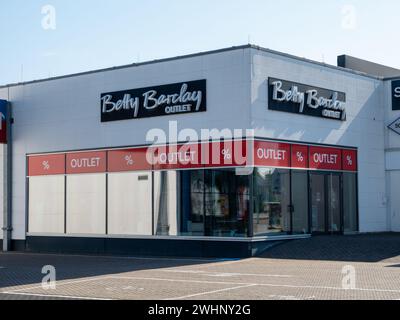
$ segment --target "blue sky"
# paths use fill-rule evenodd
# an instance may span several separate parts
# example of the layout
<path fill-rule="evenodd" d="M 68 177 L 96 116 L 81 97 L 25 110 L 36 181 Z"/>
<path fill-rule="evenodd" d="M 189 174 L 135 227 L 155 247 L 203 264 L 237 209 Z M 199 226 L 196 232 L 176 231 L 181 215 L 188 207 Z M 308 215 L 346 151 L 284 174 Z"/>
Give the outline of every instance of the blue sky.
<path fill-rule="evenodd" d="M 3 0 L 0 13 L 0 84 L 31 80 L 119 65 L 162 58 L 249 43 L 336 65 L 336 56 L 345 53 L 400 68 L 398 32 L 398 19 L 400 12 L 400 1 L 396 0 L 273 0 L 84 0 L 80 1 L 62 0 Z M 42 21 L 46 16 L 41 12 L 44 5 L 52 5 L 55 9 L 56 30 L 45 30 L 42 26 Z"/>

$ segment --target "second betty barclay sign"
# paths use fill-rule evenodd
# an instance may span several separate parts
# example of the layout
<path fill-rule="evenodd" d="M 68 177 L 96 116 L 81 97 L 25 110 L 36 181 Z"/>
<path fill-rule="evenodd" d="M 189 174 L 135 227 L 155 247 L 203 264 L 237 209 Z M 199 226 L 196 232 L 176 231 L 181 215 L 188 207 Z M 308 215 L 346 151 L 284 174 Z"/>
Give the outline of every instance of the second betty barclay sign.
<path fill-rule="evenodd" d="M 310 116 L 327 118 L 336 120 L 345 121 L 346 119 L 346 95 L 345 93 L 317 87 L 271 78 L 268 79 L 269 88 L 269 109 L 272 110 L 306 115 Z"/>
<path fill-rule="evenodd" d="M 133 119 L 145 118 L 175 114 L 179 114 L 201 112 L 207 111 L 206 104 L 207 95 L 206 90 L 206 80 L 200 80 L 188 82 L 180 83 L 136 89 L 101 94 L 101 121 L 106 122 Z"/>

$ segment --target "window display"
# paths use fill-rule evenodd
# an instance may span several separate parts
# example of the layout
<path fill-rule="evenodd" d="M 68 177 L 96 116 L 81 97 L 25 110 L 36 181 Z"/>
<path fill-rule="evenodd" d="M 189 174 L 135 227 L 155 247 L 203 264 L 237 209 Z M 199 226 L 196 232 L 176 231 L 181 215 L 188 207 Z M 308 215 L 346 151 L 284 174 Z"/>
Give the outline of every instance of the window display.
<path fill-rule="evenodd" d="M 255 169 L 254 184 L 255 203 L 253 220 L 254 234 L 256 235 L 285 233 L 290 232 L 290 171 L 270 168 L 259 168 Z"/>
<path fill-rule="evenodd" d="M 197 170 L 193 171 L 183 171 L 180 173 L 181 177 L 181 209 L 180 211 L 181 225 L 180 236 L 204 236 L 204 210 L 205 206 L 204 179 L 204 170 Z"/>
<path fill-rule="evenodd" d="M 248 229 L 249 207 L 250 194 L 249 193 L 249 184 L 250 176 L 237 176 L 234 169 L 223 169 L 221 170 L 208 170 L 186 171 L 181 172 L 182 176 L 181 180 L 182 184 L 181 235 L 201 235 L 219 237 L 247 237 Z M 191 198 L 191 204 L 187 203 L 187 198 Z"/>

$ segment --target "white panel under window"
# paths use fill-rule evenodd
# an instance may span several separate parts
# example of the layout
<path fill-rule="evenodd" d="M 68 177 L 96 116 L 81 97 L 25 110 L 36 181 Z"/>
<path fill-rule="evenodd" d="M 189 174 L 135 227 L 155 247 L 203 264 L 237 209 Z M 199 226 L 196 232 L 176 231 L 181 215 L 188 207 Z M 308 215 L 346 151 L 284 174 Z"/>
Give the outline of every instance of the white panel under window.
<path fill-rule="evenodd" d="M 131 173 L 120 173 L 110 174 L 108 179 L 108 228 L 109 234 L 116 235 L 152 235 L 152 181 L 151 172 L 135 172 Z"/>
<path fill-rule="evenodd" d="M 51 233 L 64 234 L 64 176 L 45 176 L 43 177 L 31 177 L 29 180 L 29 233 Z"/>
<path fill-rule="evenodd" d="M 67 234 L 97 234 L 102 235 L 106 233 L 106 174 L 88 174 L 86 175 L 71 175 L 67 177 Z"/>
<path fill-rule="evenodd" d="M 177 222 L 178 217 L 177 198 L 177 171 L 164 171 L 162 172 L 155 172 L 154 179 L 154 207 L 155 211 L 154 216 L 155 230 L 155 234 L 161 236 L 176 236 L 178 227 Z"/>

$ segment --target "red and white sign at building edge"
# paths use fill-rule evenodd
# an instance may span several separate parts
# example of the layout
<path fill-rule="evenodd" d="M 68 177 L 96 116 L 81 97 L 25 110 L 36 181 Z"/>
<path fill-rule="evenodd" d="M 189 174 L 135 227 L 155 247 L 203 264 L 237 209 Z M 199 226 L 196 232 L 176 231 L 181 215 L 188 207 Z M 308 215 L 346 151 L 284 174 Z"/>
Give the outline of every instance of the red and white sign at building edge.
<path fill-rule="evenodd" d="M 44 175 L 117 172 L 134 171 L 196 169 L 232 167 L 269 167 L 333 171 L 347 171 L 356 172 L 358 168 L 358 157 L 356 149 L 310 145 L 303 144 L 261 140 L 242 140 L 165 145 L 122 149 L 41 155 L 33 155 L 28 157 L 28 170 L 29 176 Z"/>

